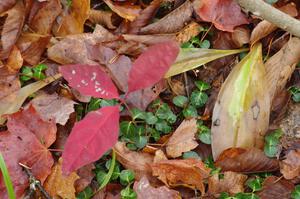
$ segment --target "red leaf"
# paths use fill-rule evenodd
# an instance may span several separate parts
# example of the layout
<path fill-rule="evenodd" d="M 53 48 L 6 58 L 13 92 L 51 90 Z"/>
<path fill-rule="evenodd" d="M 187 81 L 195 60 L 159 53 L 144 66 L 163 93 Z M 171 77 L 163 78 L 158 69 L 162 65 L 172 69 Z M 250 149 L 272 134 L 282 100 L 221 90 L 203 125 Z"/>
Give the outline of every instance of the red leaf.
<path fill-rule="evenodd" d="M 211 22 L 215 25 L 215 27 L 223 31 L 227 31 L 232 32 L 235 27 L 243 24 L 248 24 L 248 21 L 245 15 L 241 12 L 241 8 L 240 7 L 234 0 L 202 0 L 201 3 L 200 8 L 196 9 L 197 14 L 201 17 L 204 21 Z"/>
<path fill-rule="evenodd" d="M 108 99 L 119 98 L 119 95 L 117 89 L 113 83 L 108 75 L 101 69 L 99 65 L 84 65 L 78 64 L 76 65 L 66 65 L 60 67 L 60 71 L 65 79 L 69 82 L 70 86 L 78 90 L 82 94 L 100 98 Z"/>
<path fill-rule="evenodd" d="M 175 60 L 179 52 L 179 47 L 176 42 L 168 41 L 169 42 L 164 42 L 154 45 L 150 47 L 135 60 L 129 74 L 128 87 L 128 93 L 151 86 L 158 82 L 164 75 L 167 72 L 171 65 Z"/>
<path fill-rule="evenodd" d="M 81 167 L 97 160 L 108 150 L 113 147 L 116 143 L 118 138 L 119 126 L 119 105 L 111 107 L 104 107 L 96 111 L 91 112 L 81 121 L 75 124 L 69 137 L 65 145 L 65 148 L 62 156 L 63 160 L 63 166 L 62 168 L 64 173 L 69 173 Z"/>

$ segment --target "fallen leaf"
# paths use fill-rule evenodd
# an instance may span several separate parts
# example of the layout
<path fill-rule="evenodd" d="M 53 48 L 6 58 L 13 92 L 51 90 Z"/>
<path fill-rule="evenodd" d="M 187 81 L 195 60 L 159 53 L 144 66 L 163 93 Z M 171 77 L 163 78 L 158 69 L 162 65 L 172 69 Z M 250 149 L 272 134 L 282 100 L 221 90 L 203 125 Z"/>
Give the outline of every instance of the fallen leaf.
<path fill-rule="evenodd" d="M 34 14 L 31 19 L 29 25 L 32 30 L 36 33 L 41 35 L 45 35 L 50 34 L 53 24 L 55 20 L 59 15 L 62 11 L 60 0 L 50 0 L 52 1 L 38 2 L 34 2 L 39 8 Z"/>
<path fill-rule="evenodd" d="M 89 17 L 88 20 L 94 24 L 99 24 L 109 29 L 114 29 L 117 27 L 114 24 L 113 15 L 114 14 L 110 11 L 97 10 L 91 9 L 89 13 Z"/>
<path fill-rule="evenodd" d="M 17 90 L 6 96 L 2 98 L 0 98 L 0 124 L 2 124 L 6 121 L 3 117 L 3 115 L 12 113 L 17 112 L 29 95 L 33 94 L 34 93 L 52 82 L 61 77 L 61 74 L 56 74 L 58 75 L 51 76 L 43 80 L 38 81 L 30 84 L 21 88 L 22 89 Z"/>
<path fill-rule="evenodd" d="M 284 45 L 280 51 L 279 51 L 269 59 L 268 60 L 265 64 L 266 72 L 266 76 L 268 92 L 270 93 L 270 98 L 271 100 L 279 93 L 284 89 L 287 82 L 294 70 L 296 66 L 296 65 L 300 60 L 300 39 L 294 37 L 289 40 L 287 44 Z"/>
<path fill-rule="evenodd" d="M 159 34 L 143 35 L 125 34 L 122 35 L 125 40 L 131 42 L 135 42 L 142 43 L 148 45 L 153 45 L 159 43 L 166 42 L 172 40 L 173 40 L 177 37 L 176 36 L 175 34 Z"/>
<path fill-rule="evenodd" d="M 128 84 L 128 93 L 141 89 L 143 89 L 153 85 L 161 80 L 171 65 L 175 60 L 178 54 L 179 50 L 178 43 L 169 41 L 171 42 L 165 42 L 161 43 L 151 46 L 144 52 L 135 60 L 131 69 L 129 73 Z M 150 67 L 152 69 L 149 71 Z"/>
<path fill-rule="evenodd" d="M 4 23 L 1 34 L 1 44 L 2 48 L 0 52 L 0 58 L 3 59 L 7 58 L 10 52 L 17 40 L 21 32 L 24 23 L 25 17 L 25 10 L 22 1 L 18 1 L 15 5 L 14 7 L 7 11 L 7 17 Z"/>
<path fill-rule="evenodd" d="M 90 6 L 90 0 L 72 0 L 72 2 L 70 6 L 65 5 L 64 11 L 62 13 L 59 17 L 59 19 L 55 21 L 57 23 L 54 23 L 52 30 L 55 36 L 65 36 L 75 34 L 83 33 L 84 24 L 86 20 L 87 20 L 89 16 Z"/>
<path fill-rule="evenodd" d="M 234 194 L 241 192 L 244 192 L 244 184 L 248 177 L 245 175 L 229 171 L 225 172 L 224 173 L 224 177 L 220 178 L 219 179 L 219 174 L 215 174 L 208 179 L 208 192 L 212 194 L 218 194 L 224 192 L 226 192 L 233 195 Z"/>
<path fill-rule="evenodd" d="M 202 0 L 201 3 L 200 7 L 197 7 L 195 11 L 203 20 L 208 22 L 212 22 L 217 29 L 224 31 L 233 32 L 234 28 L 237 26 L 249 23 L 247 18 L 246 17 L 241 11 L 241 9 L 239 5 L 233 0 Z"/>
<path fill-rule="evenodd" d="M 162 182 L 168 186 L 185 186 L 194 189 L 199 189 L 203 195 L 205 191 L 205 188 L 203 182 L 204 179 L 208 178 L 210 170 L 206 167 L 202 161 L 194 159 L 188 159 L 184 160 L 167 160 L 158 162 L 151 165 L 152 169 L 153 175 L 158 177 Z"/>
<path fill-rule="evenodd" d="M 46 49 L 51 37 L 47 35 L 45 36 L 33 33 L 22 33 L 22 34 L 18 40 L 17 43 L 18 48 L 20 49 L 23 59 L 28 63 L 32 65 L 34 65 L 38 64 L 43 53 Z"/>
<path fill-rule="evenodd" d="M 23 60 L 20 50 L 15 46 L 14 46 L 11 51 L 7 60 L 6 67 L 10 73 L 16 74 L 18 73 L 20 68 L 21 68 L 23 64 Z"/>
<path fill-rule="evenodd" d="M 198 35 L 201 31 L 202 26 L 201 26 L 197 23 L 192 21 L 191 23 L 190 23 L 177 33 L 176 32 L 176 37 L 175 39 L 177 42 L 182 44 L 183 43 L 187 42 L 194 37 Z"/>
<path fill-rule="evenodd" d="M 266 172 L 275 171 L 279 169 L 279 165 L 278 160 L 268 158 L 264 153 L 264 152 L 259 149 L 253 148 L 244 149 L 240 148 L 232 148 L 224 151 L 219 157 L 215 163 L 217 167 L 221 167 L 223 171 L 229 171 L 238 172 L 249 173 Z"/>
<path fill-rule="evenodd" d="M 158 21 L 141 28 L 140 33 L 143 34 L 156 34 L 169 33 L 173 33 L 177 32 L 183 28 L 191 19 L 193 10 L 191 1 L 189 0 L 188 0 L 176 9 Z"/>
<path fill-rule="evenodd" d="M 279 178 L 275 176 L 269 176 L 264 180 L 262 190 L 258 192 L 258 194 L 259 198 L 264 199 L 271 199 L 269 198 L 276 199 L 290 199 L 291 197 L 291 193 L 294 189 L 294 185 L 290 182 L 286 180 Z"/>
<path fill-rule="evenodd" d="M 234 42 L 236 46 L 240 48 L 241 47 L 244 45 L 249 43 L 250 39 L 250 33 L 249 29 L 248 29 L 244 27 L 239 27 L 235 28 L 233 32 L 231 34 L 232 41 Z"/>
<path fill-rule="evenodd" d="M 262 48 L 261 44 L 258 44 L 251 49 L 250 53 L 235 66 L 223 84 L 220 91 L 213 111 L 211 133 L 213 158 L 216 160 L 220 154 L 226 149 L 233 147 L 239 147 L 243 148 L 252 147 L 262 148 L 264 143 L 263 135 L 266 133 L 269 124 L 270 102 L 269 93 L 265 91 L 270 87 L 266 87 L 265 78 L 265 70 L 262 58 Z M 235 98 L 232 98 L 232 94 L 234 94 Z"/>
<path fill-rule="evenodd" d="M 226 56 L 246 51 L 245 49 L 229 50 L 217 50 L 213 49 L 191 48 L 181 48 L 179 53 L 175 61 L 165 75 L 165 78 L 167 78 L 196 68 L 209 62 L 220 58 Z"/>
<path fill-rule="evenodd" d="M 103 0 L 111 10 L 117 14 L 121 17 L 130 21 L 133 21 L 139 14 L 141 10 L 142 9 L 138 6 L 132 5 L 123 5 L 125 6 L 118 5 L 110 0 Z"/>
<path fill-rule="evenodd" d="M 144 175 L 148 177 L 151 177 L 151 169 L 150 164 L 154 163 L 153 162 L 153 156 L 147 153 L 141 152 L 132 151 L 127 148 L 125 143 L 123 142 L 117 142 L 117 143 L 114 147 L 114 149 L 116 153 L 117 160 L 127 169 L 131 170 L 135 172 L 135 177 L 137 180 L 141 179 Z"/>
<path fill-rule="evenodd" d="M 300 125 L 299 120 L 299 115 L 300 107 L 298 103 L 290 103 L 289 102 L 287 111 L 284 116 L 284 117 L 278 124 L 281 130 L 283 131 L 285 139 L 286 139 L 289 141 L 294 141 L 300 138 L 300 133 L 299 129 Z"/>
<path fill-rule="evenodd" d="M 49 193 L 51 197 L 56 198 L 72 199 L 76 198 L 74 184 L 77 179 L 79 179 L 79 176 L 74 172 L 67 176 L 63 176 L 62 171 L 62 159 L 60 158 L 57 164 L 51 169 L 51 173 L 48 177 L 44 184 L 44 186 L 45 190 Z"/>
<path fill-rule="evenodd" d="M 300 151 L 298 150 L 292 150 L 288 152 L 285 159 L 280 162 L 280 172 L 283 174 L 284 178 L 289 180 L 294 178 L 300 175 Z"/>
<path fill-rule="evenodd" d="M 95 176 L 95 174 L 93 170 L 95 169 L 95 167 L 93 163 L 92 163 L 80 168 L 77 172 L 77 173 L 80 178 L 75 181 L 75 189 L 77 193 L 82 191 L 90 184 L 92 180 Z"/>
<path fill-rule="evenodd" d="M 181 198 L 179 192 L 176 191 L 168 188 L 169 187 L 163 186 L 161 186 L 156 188 L 152 186 L 151 185 L 146 177 L 142 177 L 137 183 L 137 180 L 134 184 L 133 188 L 137 195 L 137 198 L 142 199 L 155 199 L 164 198 L 173 199 L 177 199 Z"/>
<path fill-rule="evenodd" d="M 71 133 L 66 142 L 63 154 L 62 153 L 63 162 L 62 169 L 64 173 L 69 173 L 81 167 L 97 160 L 108 150 L 114 146 L 118 139 L 119 125 L 119 105 L 113 106 L 104 107 L 96 111 L 89 112 L 80 122 L 75 123 Z"/>
<path fill-rule="evenodd" d="M 78 64 L 76 65 L 66 65 L 60 67 L 60 71 L 63 75 L 64 78 L 68 81 L 69 85 L 77 90 L 82 94 L 100 98 L 109 99 L 119 98 L 118 90 L 117 89 L 107 74 L 103 71 L 99 65 L 84 65 Z"/>
<path fill-rule="evenodd" d="M 0 4 L 0 14 L 1 14 L 6 11 L 13 7 L 16 3 L 16 0 L 4 0 L 6 1 L 1 1 Z"/>
<path fill-rule="evenodd" d="M 186 152 L 191 150 L 197 147 L 199 145 L 198 144 L 195 138 L 195 134 L 196 134 L 198 130 L 197 126 L 197 122 L 194 118 L 190 120 L 183 120 L 183 121 L 180 125 L 175 131 L 170 138 L 166 145 L 166 151 L 167 155 L 173 158 L 175 158 L 181 156 L 183 152 Z"/>
<path fill-rule="evenodd" d="M 62 124 L 60 125 L 65 125 L 69 118 L 70 114 L 74 112 L 74 106 L 75 102 L 71 100 L 64 97 L 59 96 L 55 93 L 51 95 L 44 93 L 42 93 L 33 99 L 31 102 L 32 105 L 35 109 L 41 116 L 44 121 L 54 120 L 56 124 L 57 123 Z"/>
<path fill-rule="evenodd" d="M 155 155 L 154 158 L 153 163 L 156 163 L 164 160 L 168 160 L 168 159 L 163 151 L 159 149 L 160 150 L 155 151 Z"/>
<path fill-rule="evenodd" d="M 274 25 L 266 20 L 264 20 L 262 21 L 256 25 L 251 34 L 250 42 L 253 44 L 265 37 L 277 29 L 276 25 Z M 293 17 L 296 17 L 298 14 L 298 12 L 295 4 L 293 3 L 289 3 L 279 8 L 279 10 L 280 10 Z"/>

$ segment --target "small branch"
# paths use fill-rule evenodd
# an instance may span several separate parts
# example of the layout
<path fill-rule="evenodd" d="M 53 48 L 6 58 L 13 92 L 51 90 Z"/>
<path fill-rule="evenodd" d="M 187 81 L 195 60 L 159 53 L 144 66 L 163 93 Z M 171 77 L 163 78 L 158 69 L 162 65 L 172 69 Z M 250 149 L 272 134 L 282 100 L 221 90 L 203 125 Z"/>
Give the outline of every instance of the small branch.
<path fill-rule="evenodd" d="M 270 22 L 280 28 L 285 30 L 289 32 L 293 35 L 299 37 L 300 37 L 300 21 L 286 14 L 266 3 L 262 0 L 236 0 L 237 3 L 242 7 L 248 11 L 252 12 L 253 14 L 262 18 Z"/>

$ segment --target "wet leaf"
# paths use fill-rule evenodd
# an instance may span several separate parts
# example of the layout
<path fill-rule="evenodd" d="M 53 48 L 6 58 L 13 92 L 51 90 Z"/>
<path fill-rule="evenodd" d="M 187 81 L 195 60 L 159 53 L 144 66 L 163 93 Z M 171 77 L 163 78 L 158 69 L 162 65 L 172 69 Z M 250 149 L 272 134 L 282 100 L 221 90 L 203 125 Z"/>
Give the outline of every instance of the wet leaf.
<path fill-rule="evenodd" d="M 179 48 L 176 42 L 170 42 L 165 42 L 154 45 L 150 47 L 136 59 L 129 73 L 128 84 L 128 93 L 151 86 L 160 81 L 168 70 L 171 65 L 175 60 L 179 52 Z M 148 69 L 151 68 L 151 70 Z"/>
<path fill-rule="evenodd" d="M 168 186 L 186 186 L 193 189 L 198 189 L 204 195 L 205 188 L 203 182 L 209 175 L 210 169 L 206 168 L 206 166 L 200 160 L 192 159 L 187 159 L 185 160 L 167 160 L 158 162 L 151 165 L 154 176 L 158 176 L 158 178 Z"/>
<path fill-rule="evenodd" d="M 237 26 L 244 24 L 248 24 L 248 20 L 245 15 L 241 12 L 241 9 L 239 5 L 233 0 L 202 0 L 201 3 L 200 7 L 197 7 L 195 11 L 204 21 L 211 22 L 214 24 L 217 29 L 224 31 L 233 32 L 234 28 Z"/>
<path fill-rule="evenodd" d="M 138 17 L 141 10 L 139 6 L 129 5 L 123 5 L 125 6 L 118 5 L 110 0 L 104 0 L 104 1 L 110 8 L 110 9 L 121 17 L 130 21 L 136 20 L 137 15 Z"/>
<path fill-rule="evenodd" d="M 265 156 L 264 152 L 258 149 L 254 148 L 245 149 L 239 148 L 232 148 L 224 151 L 219 157 L 216 162 L 216 167 L 221 167 L 223 171 L 230 171 L 248 173 L 266 172 L 278 170 L 279 166 L 278 160 L 274 159 L 271 159 L 266 156 Z"/>
<path fill-rule="evenodd" d="M 77 179 L 79 179 L 79 176 L 74 172 L 67 176 L 62 175 L 62 159 L 60 158 L 58 162 L 51 170 L 51 174 L 50 174 L 45 182 L 44 186 L 46 191 L 54 198 L 59 197 L 66 199 L 71 199 L 75 198 L 75 191 L 74 184 Z"/>
<path fill-rule="evenodd" d="M 167 78 L 196 68 L 209 62 L 220 58 L 223 57 L 234 54 L 246 51 L 246 49 L 232 50 L 217 50 L 213 49 L 191 48 L 182 48 L 179 53 L 177 58 L 168 71 L 165 75 L 165 78 Z"/>
<path fill-rule="evenodd" d="M 284 178 L 289 180 L 299 176 L 300 174 L 300 151 L 298 150 L 290 150 L 286 156 L 286 157 L 287 158 L 280 162 L 280 170 L 284 177 Z"/>
<path fill-rule="evenodd" d="M 71 133 L 66 142 L 63 154 L 62 156 L 63 160 L 63 166 L 62 168 L 64 173 L 69 173 L 81 167 L 97 160 L 108 150 L 113 147 L 116 142 L 118 138 L 119 124 L 119 105 L 113 106 L 104 107 L 96 111 L 90 112 L 86 115 L 84 119 L 74 125 Z M 97 125 L 93 124 L 97 123 Z"/>
<path fill-rule="evenodd" d="M 166 145 L 166 149 L 167 155 L 173 158 L 175 158 L 181 156 L 183 152 L 186 152 L 191 150 L 197 147 L 198 145 L 197 141 L 195 139 L 195 135 L 197 132 L 197 126 L 196 119 L 193 119 L 189 120 L 184 120 L 172 135 Z"/>
<path fill-rule="evenodd" d="M 82 65 L 78 64 L 76 65 L 66 65 L 60 67 L 60 71 L 63 75 L 64 78 L 68 81 L 70 86 L 71 86 L 77 90 L 82 94 L 100 98 L 109 99 L 119 98 L 119 95 L 117 89 L 113 83 L 108 75 L 101 69 L 99 65 Z"/>
<path fill-rule="evenodd" d="M 262 60 L 262 48 L 260 44 L 257 44 L 243 60 L 235 66 L 223 84 L 219 93 L 214 109 L 212 119 L 212 126 L 211 130 L 212 134 L 212 148 L 214 160 L 215 158 L 216 160 L 220 153 L 226 149 L 233 147 L 240 147 L 244 148 L 249 147 L 253 147 L 262 148 L 264 143 L 263 136 L 268 129 L 270 109 L 270 100 L 269 93 L 265 92 L 270 88 L 266 87 L 265 76 L 266 75 L 264 66 Z M 234 93 L 235 97 L 231 98 Z"/>

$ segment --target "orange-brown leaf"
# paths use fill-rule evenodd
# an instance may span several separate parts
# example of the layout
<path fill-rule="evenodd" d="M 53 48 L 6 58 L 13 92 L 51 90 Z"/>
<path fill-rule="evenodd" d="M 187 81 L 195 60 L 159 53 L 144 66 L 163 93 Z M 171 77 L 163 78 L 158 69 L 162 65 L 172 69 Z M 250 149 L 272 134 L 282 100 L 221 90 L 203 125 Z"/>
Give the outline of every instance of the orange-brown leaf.
<path fill-rule="evenodd" d="M 115 29 L 116 27 L 113 23 L 113 13 L 111 11 L 95 10 L 93 9 L 89 11 L 89 16 L 88 20 L 92 22 L 94 24 L 98 24 L 102 25 L 107 28 L 110 29 Z"/>
<path fill-rule="evenodd" d="M 289 151 L 286 157 L 287 158 L 280 162 L 280 170 L 283 175 L 285 179 L 292 179 L 300 175 L 300 150 L 292 150 L 290 151 Z"/>
<path fill-rule="evenodd" d="M 7 60 L 6 66 L 9 72 L 14 73 L 16 74 L 22 66 L 23 64 L 23 60 L 20 50 L 15 46 L 14 46 L 11 51 Z"/>

